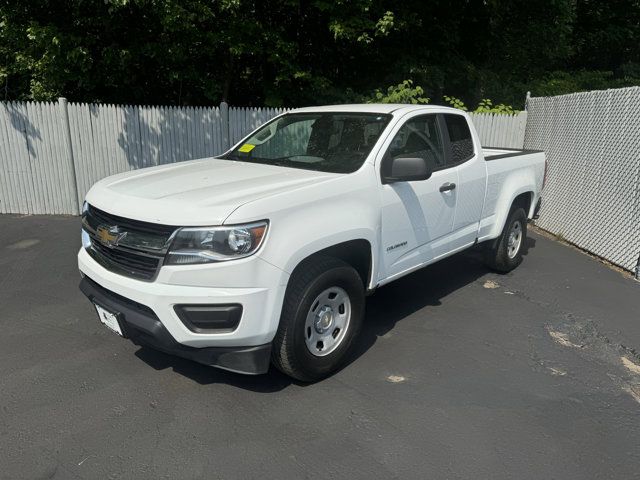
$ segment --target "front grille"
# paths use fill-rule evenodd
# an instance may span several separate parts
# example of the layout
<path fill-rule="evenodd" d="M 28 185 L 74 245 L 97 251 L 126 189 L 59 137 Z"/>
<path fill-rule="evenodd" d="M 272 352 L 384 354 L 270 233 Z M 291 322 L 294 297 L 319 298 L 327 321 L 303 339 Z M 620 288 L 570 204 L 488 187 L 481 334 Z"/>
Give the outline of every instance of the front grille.
<path fill-rule="evenodd" d="M 88 207 L 88 218 L 99 224 L 117 225 L 127 231 L 131 231 L 161 236 L 168 238 L 177 227 L 140 221 L 130 219 L 110 214 L 90 205 Z"/>
<path fill-rule="evenodd" d="M 148 280 L 152 279 L 155 275 L 161 262 L 162 258 L 158 257 L 145 257 L 134 252 L 124 250 L 123 248 L 113 248 L 105 247 L 96 240 L 92 238 L 92 244 L 88 252 L 93 258 L 106 268 L 117 273 L 123 274 L 131 277 Z"/>
<path fill-rule="evenodd" d="M 142 280 L 152 280 L 156 275 L 163 261 L 171 236 L 177 227 L 150 223 L 115 216 L 89 205 L 83 215 L 82 221 L 83 227 L 90 237 L 91 245 L 87 250 L 90 256 L 107 269 L 116 273 Z M 108 229 L 117 227 L 118 242 L 114 245 L 105 243 L 99 234 L 100 230 Z"/>

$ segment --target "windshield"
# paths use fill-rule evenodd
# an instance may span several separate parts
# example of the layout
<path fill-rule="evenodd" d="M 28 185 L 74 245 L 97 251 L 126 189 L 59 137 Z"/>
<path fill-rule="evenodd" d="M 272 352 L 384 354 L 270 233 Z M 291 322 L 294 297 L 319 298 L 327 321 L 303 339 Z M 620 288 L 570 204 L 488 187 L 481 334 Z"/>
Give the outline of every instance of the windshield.
<path fill-rule="evenodd" d="M 360 168 L 392 116 L 383 114 L 349 113 L 327 112 L 325 113 L 299 113 L 287 114 L 265 125 L 238 147 L 221 158 L 335 173 L 351 173 Z"/>

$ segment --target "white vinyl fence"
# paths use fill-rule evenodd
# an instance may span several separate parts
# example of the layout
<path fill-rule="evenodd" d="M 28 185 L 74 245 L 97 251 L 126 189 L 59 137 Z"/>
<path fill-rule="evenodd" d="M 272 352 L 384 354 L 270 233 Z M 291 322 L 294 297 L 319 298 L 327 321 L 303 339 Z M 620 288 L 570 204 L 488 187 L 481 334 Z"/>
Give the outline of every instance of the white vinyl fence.
<path fill-rule="evenodd" d="M 548 161 L 548 180 L 543 195 L 542 213 L 537 225 L 627 270 L 636 270 L 640 256 L 640 87 L 588 92 L 552 97 L 529 98 L 527 103 L 528 117 L 524 147 L 545 150 Z"/>
<path fill-rule="evenodd" d="M 51 214 L 77 214 L 86 192 L 96 181 L 113 174 L 135 169 L 216 155 L 224 152 L 244 135 L 285 110 L 268 108 L 256 109 L 230 108 L 224 103 L 217 107 L 159 107 L 70 103 L 61 98 L 58 102 L 14 102 L 0 103 L 0 213 Z"/>
<path fill-rule="evenodd" d="M 524 141 L 525 131 L 527 120 L 527 112 L 523 111 L 515 115 L 493 114 L 470 114 L 472 120 L 480 138 L 482 146 L 491 147 L 522 149 Z"/>
<path fill-rule="evenodd" d="M 224 103 L 217 107 L 175 107 L 108 105 L 69 103 L 63 98 L 56 102 L 12 102 L 0 103 L 0 213 L 45 214 L 77 214 L 85 194 L 93 183 L 107 176 L 135 169 L 216 155 L 225 151 L 252 130 L 285 110 L 269 108 L 233 108 Z M 482 143 L 487 146 L 522 148 L 527 113 L 515 116 L 495 115 L 472 115 L 479 132 Z"/>

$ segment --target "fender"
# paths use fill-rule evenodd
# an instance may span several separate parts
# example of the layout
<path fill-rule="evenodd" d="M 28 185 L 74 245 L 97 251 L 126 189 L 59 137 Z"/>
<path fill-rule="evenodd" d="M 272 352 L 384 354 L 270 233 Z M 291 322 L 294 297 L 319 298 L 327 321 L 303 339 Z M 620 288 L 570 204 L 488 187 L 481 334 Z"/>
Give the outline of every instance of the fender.
<path fill-rule="evenodd" d="M 290 215 L 285 223 L 278 223 L 277 233 L 274 227 L 274 234 L 269 240 L 270 245 L 265 245 L 266 248 L 262 258 L 288 273 L 290 275 L 303 260 L 320 251 L 353 240 L 366 240 L 371 247 L 372 266 L 368 283 L 369 288 L 373 288 L 373 279 L 377 278 L 378 257 L 375 253 L 378 246 L 377 232 L 376 227 L 344 228 L 345 224 L 356 225 L 358 220 L 363 225 L 363 217 L 372 217 L 366 214 L 362 215 L 364 209 L 356 207 L 348 202 L 341 211 L 333 210 L 333 221 L 324 222 L 316 226 L 309 224 L 295 215 Z M 300 234 L 301 228 L 304 232 L 304 237 L 299 241 L 290 241 Z"/>
<path fill-rule="evenodd" d="M 513 190 L 508 194 L 504 194 L 504 200 L 500 200 L 501 204 L 506 206 L 506 208 L 501 208 L 496 214 L 494 218 L 495 219 L 491 230 L 486 239 L 494 239 L 500 236 L 502 232 L 515 199 L 521 194 L 528 193 L 533 197 L 535 190 L 535 185 L 523 186 Z M 536 199 L 533 199 L 527 211 L 527 218 L 531 218 L 531 210 L 535 203 Z"/>
<path fill-rule="evenodd" d="M 376 263 L 377 259 L 373 248 L 372 239 L 363 237 L 368 233 L 363 230 L 355 230 L 345 235 L 336 235 L 319 239 L 305 246 L 294 254 L 284 269 L 287 273 L 291 274 L 302 262 L 316 254 L 325 250 L 340 246 L 353 241 L 365 241 L 369 246 L 366 252 L 371 260 L 371 268 L 365 274 L 367 278 L 365 286 L 366 290 L 371 290 L 375 289 L 377 282 L 375 281 L 376 267 Z M 358 233 L 362 234 L 359 237 Z"/>
<path fill-rule="evenodd" d="M 366 240 L 371 246 L 372 267 L 369 277 L 369 288 L 373 288 L 373 279 L 377 278 L 380 223 L 380 213 L 379 196 L 373 177 L 373 166 L 366 165 L 360 170 L 352 174 L 338 176 L 331 180 L 301 189 L 272 196 L 244 205 L 236 210 L 224 223 L 240 223 L 261 218 L 268 219 L 270 223 L 263 249 L 259 254 L 262 259 L 290 274 L 301 261 L 322 250 L 351 240 Z"/>
<path fill-rule="evenodd" d="M 524 193 L 530 193 L 532 197 L 527 214 L 527 218 L 532 218 L 535 205 L 538 200 L 540 187 L 542 180 L 533 169 L 524 168 L 506 169 L 506 167 L 518 166 L 512 163 L 505 165 L 505 171 L 488 172 L 488 181 L 486 198 L 478 235 L 479 242 L 496 238 L 500 236 L 514 201 L 518 196 Z"/>

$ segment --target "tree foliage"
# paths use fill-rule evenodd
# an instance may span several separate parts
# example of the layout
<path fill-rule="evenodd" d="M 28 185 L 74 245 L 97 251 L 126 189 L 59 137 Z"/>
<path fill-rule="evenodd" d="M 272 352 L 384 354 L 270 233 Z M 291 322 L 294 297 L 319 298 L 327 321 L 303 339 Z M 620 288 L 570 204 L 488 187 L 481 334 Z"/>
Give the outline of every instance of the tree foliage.
<path fill-rule="evenodd" d="M 501 104 L 494 105 L 491 99 L 481 99 L 475 109 L 473 109 L 473 113 L 487 113 L 511 115 L 519 112 L 512 107 L 511 105 Z M 468 109 L 463 101 L 458 98 L 449 96 L 444 96 L 443 98 L 445 103 L 449 106 L 460 109 L 464 111 L 468 111 Z"/>
<path fill-rule="evenodd" d="M 640 0 L 463 0 L 456 2 L 441 0 L 149 0 L 0 0 L 0 93 L 4 99 L 52 99 L 62 95 L 74 101 L 165 104 L 215 104 L 223 100 L 238 105 L 290 106 L 367 100 L 388 101 L 448 103 L 442 98 L 446 94 L 472 105 L 489 98 L 522 108 L 527 89 L 534 95 L 548 95 L 595 88 L 606 88 L 640 84 Z"/>
<path fill-rule="evenodd" d="M 405 80 L 399 84 L 391 86 L 384 92 L 377 88 L 369 102 L 374 103 L 396 103 L 419 104 L 428 104 L 430 100 L 429 98 L 424 96 L 424 89 L 420 86 L 414 86 L 413 81 L 411 80 Z"/>

